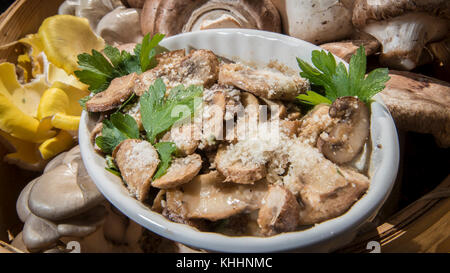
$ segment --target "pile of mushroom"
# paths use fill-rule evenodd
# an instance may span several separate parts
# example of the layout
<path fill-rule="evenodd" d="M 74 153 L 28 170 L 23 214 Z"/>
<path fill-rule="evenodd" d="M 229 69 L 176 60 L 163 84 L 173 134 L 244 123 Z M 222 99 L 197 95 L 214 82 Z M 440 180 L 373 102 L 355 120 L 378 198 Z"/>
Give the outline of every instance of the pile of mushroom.
<path fill-rule="evenodd" d="M 270 0 L 252 1 L 254 0 L 235 0 L 231 1 L 219 0 L 199 0 L 195 1 L 175 0 L 148 0 L 144 2 L 141 20 L 141 28 L 143 34 L 149 33 L 153 34 L 158 33 L 163 33 L 169 36 L 184 32 L 199 30 L 218 28 L 246 28 L 280 32 L 281 28 L 281 21 L 277 10 Z"/>
<path fill-rule="evenodd" d="M 17 201 L 17 212 L 19 217 L 24 223 L 23 231 L 14 239 L 12 245 L 25 252 L 70 252 L 74 242 L 79 244 L 81 252 L 127 252 L 160 251 L 193 251 L 183 246 L 164 240 L 153 234 L 126 217 L 105 200 L 88 175 L 81 160 L 80 152 L 78 146 L 68 152 L 62 153 L 48 164 L 42 175 L 29 183 L 22 191 Z"/>
<path fill-rule="evenodd" d="M 109 44 L 113 45 L 137 42 L 141 42 L 142 38 L 141 31 L 139 27 L 141 8 L 137 8 L 133 5 L 132 7 L 125 6 L 123 2 L 119 0 L 66 0 L 59 8 L 59 14 L 67 14 L 87 18 L 93 30 Z M 138 1 L 128 1 L 131 3 L 140 2 Z"/>

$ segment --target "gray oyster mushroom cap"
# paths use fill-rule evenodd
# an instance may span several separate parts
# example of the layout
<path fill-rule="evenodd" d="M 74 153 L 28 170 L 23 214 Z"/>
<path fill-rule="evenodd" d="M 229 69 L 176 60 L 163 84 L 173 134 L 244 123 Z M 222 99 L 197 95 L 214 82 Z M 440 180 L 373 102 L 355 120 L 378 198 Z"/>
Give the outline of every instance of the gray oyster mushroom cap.
<path fill-rule="evenodd" d="M 79 237 L 83 237 L 95 232 L 98 227 L 103 224 L 105 218 L 108 213 L 106 207 L 103 205 L 99 205 L 85 213 L 76 216 L 61 223 L 57 225 L 57 229 L 60 235 L 62 236 Z"/>
<path fill-rule="evenodd" d="M 56 221 L 68 218 L 88 210 L 101 202 L 104 198 L 95 186 L 88 176 L 80 159 L 73 160 L 70 164 L 63 164 L 53 168 L 53 170 L 43 174 L 35 183 L 31 188 L 28 201 L 28 205 L 32 213 L 43 218 Z"/>
<path fill-rule="evenodd" d="M 32 252 L 47 250 L 55 246 L 55 243 L 63 237 L 85 237 L 95 232 L 103 223 L 108 213 L 105 204 L 109 206 L 90 178 L 82 162 L 79 147 L 75 147 L 71 150 L 58 156 L 50 162 L 42 176 L 31 181 L 22 191 L 16 203 L 16 209 L 20 219 L 25 223 L 22 235 L 24 244 Z"/>
<path fill-rule="evenodd" d="M 67 152 L 63 152 L 52 159 L 46 166 L 44 170 L 44 173 L 48 172 L 52 170 L 56 167 L 62 164 L 62 163 L 64 159 L 67 154 Z"/>
<path fill-rule="evenodd" d="M 36 216 L 31 213 L 25 222 L 23 233 L 23 241 L 26 246 L 29 250 L 33 252 L 45 248 L 51 247 L 60 237 L 60 235 L 55 224 L 42 218 Z"/>
<path fill-rule="evenodd" d="M 16 203 L 16 210 L 20 220 L 24 223 L 28 217 L 31 213 L 30 208 L 29 210 L 28 204 L 29 194 L 31 189 L 34 184 L 38 179 L 36 178 L 27 184 L 20 194 Z"/>

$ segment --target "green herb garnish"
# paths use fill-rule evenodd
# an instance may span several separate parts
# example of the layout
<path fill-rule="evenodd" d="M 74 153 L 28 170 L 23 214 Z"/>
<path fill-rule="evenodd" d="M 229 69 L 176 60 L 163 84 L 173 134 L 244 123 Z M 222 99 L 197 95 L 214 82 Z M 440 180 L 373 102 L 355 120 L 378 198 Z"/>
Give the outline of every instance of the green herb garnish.
<path fill-rule="evenodd" d="M 160 158 L 160 162 L 158 166 L 158 170 L 157 171 L 153 177 L 153 181 L 154 180 L 163 176 L 167 171 L 167 170 L 170 166 L 172 160 L 172 156 L 174 155 L 177 150 L 177 148 L 175 144 L 171 142 L 161 142 L 154 145 L 158 153 Z"/>
<path fill-rule="evenodd" d="M 355 96 L 365 103 L 370 103 L 372 97 L 377 93 L 381 91 L 385 88 L 385 83 L 390 79 L 387 68 L 378 68 L 370 72 L 366 77 L 365 75 L 367 62 L 364 48 L 362 45 L 351 58 L 348 71 L 343 63 L 337 64 L 333 54 L 317 50 L 313 51 L 311 60 L 315 68 L 306 62 L 298 58 L 297 59 L 298 64 L 302 71 L 300 75 L 309 80 L 311 84 L 323 87 L 325 91 L 323 96 L 316 92 L 308 90 L 307 94 L 302 94 L 297 97 L 301 102 L 312 105 L 316 105 L 322 103 L 331 103 L 339 97 L 350 96 Z"/>
<path fill-rule="evenodd" d="M 140 99 L 140 109 L 143 126 L 147 134 L 147 139 L 153 144 L 155 143 L 157 136 L 171 128 L 175 123 L 193 115 L 195 107 L 200 104 L 201 98 L 203 91 L 203 87 L 192 85 L 186 88 L 182 84 L 170 90 L 169 97 L 165 98 L 166 88 L 164 83 L 161 79 L 157 79 L 154 84 L 150 86 L 149 90 L 142 95 Z"/>
<path fill-rule="evenodd" d="M 133 117 L 129 115 L 120 113 L 113 113 L 109 119 L 103 121 L 102 135 L 96 138 L 95 142 L 102 152 L 106 154 L 111 154 L 117 145 L 118 145 L 123 141 L 127 139 L 139 139 L 139 129 L 137 124 Z"/>
<path fill-rule="evenodd" d="M 112 156 L 108 155 L 106 157 L 106 163 L 107 167 L 105 167 L 106 170 L 117 176 L 121 177 L 121 174 L 119 169 L 116 165 Z"/>
<path fill-rule="evenodd" d="M 80 70 L 74 72 L 78 79 L 89 86 L 89 90 L 95 94 L 106 90 L 114 78 L 125 76 L 135 72 L 139 74 L 148 70 L 156 66 L 156 55 L 168 50 L 158 45 L 165 35 L 156 33 L 151 39 L 148 33 L 143 39 L 142 44 L 138 44 L 134 50 L 134 55 L 124 51 L 119 51 L 117 48 L 107 45 L 104 50 L 104 55 L 94 49 L 91 54 L 86 53 L 78 55 L 78 63 Z"/>

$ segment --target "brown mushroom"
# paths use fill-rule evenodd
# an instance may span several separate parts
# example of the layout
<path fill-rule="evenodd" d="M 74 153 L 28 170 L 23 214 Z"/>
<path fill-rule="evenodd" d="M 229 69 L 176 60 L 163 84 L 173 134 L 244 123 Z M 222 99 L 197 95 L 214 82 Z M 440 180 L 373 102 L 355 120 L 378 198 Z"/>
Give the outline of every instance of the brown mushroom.
<path fill-rule="evenodd" d="M 220 66 L 219 79 L 219 84 L 232 85 L 249 92 L 257 96 L 268 99 L 283 100 L 293 100 L 301 93 L 306 91 L 309 87 L 308 82 L 300 77 L 295 75 L 286 75 L 277 70 L 261 69 L 255 69 L 242 64 L 223 64 Z"/>
<path fill-rule="evenodd" d="M 102 112 L 106 111 L 111 110 L 118 107 L 123 103 L 133 94 L 134 90 L 135 83 L 138 76 L 135 72 L 131 74 L 118 78 L 113 79 L 109 87 L 104 91 L 95 95 L 89 99 L 86 103 L 86 109 L 90 112 Z"/>
<path fill-rule="evenodd" d="M 224 178 L 216 171 L 201 175 L 196 177 L 189 183 L 182 185 L 180 189 L 171 189 L 166 192 L 167 208 L 173 212 L 179 214 L 180 217 L 189 219 L 194 218 L 198 218 L 207 219 L 213 221 L 226 218 L 243 212 L 256 210 L 261 206 L 261 202 L 267 190 L 267 183 L 262 181 L 258 182 L 253 185 L 240 185 L 232 183 L 223 183 Z"/>
<path fill-rule="evenodd" d="M 127 6 L 133 8 L 142 9 L 144 5 L 145 1 L 146 0 L 122 0 L 122 3 Z"/>
<path fill-rule="evenodd" d="M 326 50 L 339 57 L 345 61 L 350 62 L 351 57 L 355 54 L 357 50 L 361 45 L 364 46 L 366 56 L 369 56 L 377 52 L 380 46 L 378 40 L 373 39 L 371 40 L 350 40 L 335 42 L 328 43 L 320 45 L 320 47 Z"/>
<path fill-rule="evenodd" d="M 174 188 L 190 181 L 198 174 L 202 166 L 202 160 L 199 154 L 193 154 L 183 158 L 177 158 L 172 161 L 170 166 L 167 170 L 166 174 L 152 182 L 152 186 L 157 188 L 164 189 Z"/>
<path fill-rule="evenodd" d="M 349 162 L 359 154 L 367 140 L 369 135 L 370 115 L 368 107 L 356 97 L 342 97 L 335 100 L 331 106 L 329 112 L 330 117 L 339 119 L 337 123 L 321 134 L 317 142 L 317 145 L 320 150 L 327 158 L 336 163 L 341 164 Z"/>
<path fill-rule="evenodd" d="M 257 163 L 249 162 L 244 162 L 241 160 L 231 160 L 228 153 L 234 153 L 233 148 L 229 146 L 219 148 L 214 161 L 217 169 L 225 178 L 224 182 L 232 182 L 240 184 L 252 184 L 257 181 L 265 177 L 267 170 L 265 165 Z"/>
<path fill-rule="evenodd" d="M 359 197 L 365 193 L 369 186 L 370 181 L 368 177 L 351 169 L 342 167 L 325 158 L 323 154 L 316 148 L 297 139 L 292 142 L 289 146 L 289 159 L 290 165 L 286 175 L 283 177 L 282 184 L 286 189 L 292 192 L 295 196 L 300 198 L 300 224 L 305 225 L 314 224 L 341 215 L 357 201 Z"/>
<path fill-rule="evenodd" d="M 173 126 L 161 139 L 161 141 L 167 141 L 175 143 L 176 146 L 180 153 L 184 155 L 189 155 L 193 154 L 199 145 L 200 141 L 198 139 L 196 135 L 198 129 L 196 123 L 185 123 L 177 126 Z"/>
<path fill-rule="evenodd" d="M 155 148 L 147 141 L 134 139 L 127 139 L 120 143 L 115 149 L 113 153 L 113 156 L 124 180 L 129 190 L 138 200 L 143 201 L 146 199 L 151 186 L 151 181 L 160 161 L 159 156 Z"/>
<path fill-rule="evenodd" d="M 262 205 L 259 211 L 257 221 L 259 226 L 264 234 L 270 236 L 282 232 L 294 231 L 298 225 L 300 213 L 300 207 L 294 195 L 288 190 L 280 186 L 271 186 L 263 199 Z"/>
<path fill-rule="evenodd" d="M 201 85 L 205 87 L 209 87 L 217 81 L 219 69 L 219 62 L 216 56 L 212 51 L 206 50 L 192 50 L 189 55 L 181 58 L 181 51 L 177 51 L 176 58 L 171 58 L 161 64 L 150 70 L 141 74 L 139 77 L 139 83 L 136 87 L 135 93 L 140 96 L 152 85 L 157 78 L 162 78 L 168 90 L 178 85 L 182 84 L 186 86 L 193 85 Z"/>
<path fill-rule="evenodd" d="M 203 29 L 232 27 L 239 28 L 252 28 L 276 32 L 280 32 L 281 28 L 281 21 L 277 10 L 270 0 L 263 0 L 259 1 L 247 0 L 228 1 L 222 0 L 212 0 L 208 1 L 204 0 L 193 1 L 177 0 L 147 0 L 143 7 L 141 22 L 141 28 L 143 34 L 151 33 L 153 35 L 156 33 L 163 33 L 170 36 L 180 33 Z"/>
<path fill-rule="evenodd" d="M 391 79 L 386 83 L 386 87 L 380 94 L 390 111 L 398 128 L 406 131 L 410 131 L 433 134 L 438 144 L 443 147 L 450 147 L 450 84 L 430 77 L 409 72 L 392 71 L 391 69 L 390 74 Z"/>
<path fill-rule="evenodd" d="M 319 137 L 321 133 L 334 124 L 336 119 L 332 118 L 329 114 L 330 106 L 327 104 L 321 104 L 314 107 L 314 109 L 310 111 L 307 115 L 303 117 L 301 121 L 302 123 L 299 129 L 299 137 L 304 143 L 309 144 L 313 146 L 316 146 Z"/>
<path fill-rule="evenodd" d="M 396 69 L 405 70 L 410 70 L 422 63 L 424 59 L 429 59 L 428 52 L 423 50 L 427 43 L 442 40 L 448 33 L 450 29 L 450 2 L 447 0 L 391 0 L 381 1 L 357 0 L 354 5 L 353 16 L 352 20 L 354 25 L 364 32 L 368 33 L 377 39 L 382 45 L 382 52 L 380 56 L 380 61 L 384 64 Z"/>

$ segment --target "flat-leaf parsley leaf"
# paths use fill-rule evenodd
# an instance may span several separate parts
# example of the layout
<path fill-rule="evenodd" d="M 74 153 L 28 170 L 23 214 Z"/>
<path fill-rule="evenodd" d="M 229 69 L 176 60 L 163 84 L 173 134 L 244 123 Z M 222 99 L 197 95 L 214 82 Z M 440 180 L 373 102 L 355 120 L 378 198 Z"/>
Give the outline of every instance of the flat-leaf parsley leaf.
<path fill-rule="evenodd" d="M 343 63 L 337 64 L 333 54 L 317 50 L 313 51 L 311 61 L 315 67 L 297 57 L 298 64 L 302 71 L 300 75 L 309 80 L 311 84 L 323 87 L 325 90 L 325 97 L 313 91 L 308 91 L 307 94 L 302 94 L 297 97 L 301 102 L 312 105 L 316 105 L 322 103 L 331 103 L 339 97 L 350 96 L 355 96 L 365 103 L 370 103 L 372 97 L 377 93 L 381 91 L 385 88 L 385 83 L 390 79 L 387 68 L 378 68 L 373 70 L 366 77 L 366 59 L 365 50 L 362 45 L 351 58 L 348 71 Z"/>

